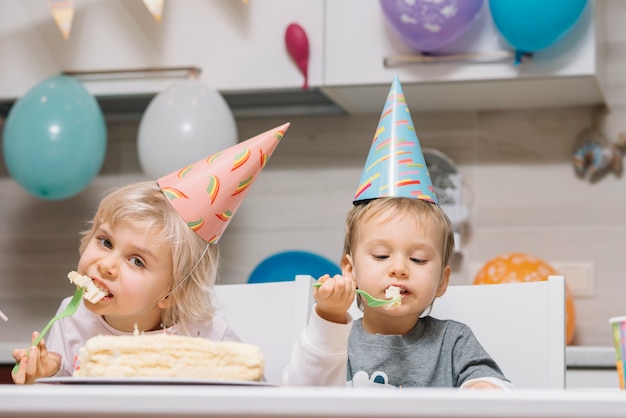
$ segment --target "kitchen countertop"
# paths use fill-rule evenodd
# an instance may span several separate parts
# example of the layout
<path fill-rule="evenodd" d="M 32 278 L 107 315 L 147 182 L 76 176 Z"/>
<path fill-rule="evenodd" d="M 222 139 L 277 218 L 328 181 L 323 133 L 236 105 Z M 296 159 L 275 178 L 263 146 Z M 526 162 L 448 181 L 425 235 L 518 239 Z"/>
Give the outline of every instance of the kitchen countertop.
<path fill-rule="evenodd" d="M 568 346 L 566 349 L 566 368 L 600 368 L 615 369 L 616 363 L 615 351 L 614 347 L 580 346 Z"/>
<path fill-rule="evenodd" d="M 5 364 L 14 362 L 13 358 L 11 354 L 14 348 L 22 347 L 26 347 L 29 343 L 19 342 L 0 342 L 0 364 Z"/>

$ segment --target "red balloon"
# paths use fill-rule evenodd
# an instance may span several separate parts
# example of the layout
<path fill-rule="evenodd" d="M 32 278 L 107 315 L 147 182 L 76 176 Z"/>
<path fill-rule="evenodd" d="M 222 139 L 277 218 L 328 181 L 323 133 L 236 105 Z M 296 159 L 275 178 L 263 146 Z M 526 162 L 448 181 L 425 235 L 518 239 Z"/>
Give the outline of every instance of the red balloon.
<path fill-rule="evenodd" d="M 294 60 L 304 77 L 303 89 L 308 89 L 308 73 L 309 51 L 309 43 L 307 35 L 303 28 L 298 23 L 292 23 L 287 28 L 285 34 L 285 43 L 288 51 L 292 59 Z"/>

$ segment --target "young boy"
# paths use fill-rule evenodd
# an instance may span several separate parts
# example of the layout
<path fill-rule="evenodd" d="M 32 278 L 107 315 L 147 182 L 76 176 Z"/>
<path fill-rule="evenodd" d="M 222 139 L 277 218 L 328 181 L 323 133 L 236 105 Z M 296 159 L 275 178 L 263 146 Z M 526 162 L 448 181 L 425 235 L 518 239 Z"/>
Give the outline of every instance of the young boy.
<path fill-rule="evenodd" d="M 437 202 L 400 84 L 396 78 L 391 88 L 354 201 L 354 206 L 347 218 L 341 275 L 320 277 L 322 286 L 314 290 L 316 304 L 308 326 L 294 348 L 289 366 L 284 373 L 284 383 L 290 385 L 322 385 L 341 386 L 347 383 L 358 386 L 380 383 L 397 387 L 508 388 L 512 386 L 466 325 L 456 321 L 436 319 L 426 315 L 435 299 L 443 295 L 448 285 L 454 248 L 454 237 L 450 221 Z M 371 307 L 359 300 L 364 317 L 353 321 L 348 311 L 354 300 L 356 287 L 382 300 L 390 287 L 400 288 L 401 303 L 380 307 Z"/>
<path fill-rule="evenodd" d="M 112 192 L 101 201 L 90 228 L 83 233 L 77 272 L 89 277 L 107 295 L 95 304 L 85 300 L 74 315 L 55 322 L 47 340 L 27 349 L 14 349 L 13 355 L 20 368 L 11 376 L 16 384 L 34 383 L 37 378 L 59 375 L 72 375 L 78 365 L 74 363 L 79 350 L 90 337 L 98 335 L 133 335 L 135 329 L 144 333 L 168 333 L 202 337 L 217 341 L 240 340 L 225 320 L 213 314 L 212 293 L 217 277 L 219 256 L 217 242 L 241 203 L 248 189 L 274 150 L 289 125 L 285 124 L 197 162 L 158 180 L 132 184 Z M 59 313 L 69 304 L 69 296 L 60 304 Z M 36 331 L 32 336 L 33 341 L 39 335 Z"/>

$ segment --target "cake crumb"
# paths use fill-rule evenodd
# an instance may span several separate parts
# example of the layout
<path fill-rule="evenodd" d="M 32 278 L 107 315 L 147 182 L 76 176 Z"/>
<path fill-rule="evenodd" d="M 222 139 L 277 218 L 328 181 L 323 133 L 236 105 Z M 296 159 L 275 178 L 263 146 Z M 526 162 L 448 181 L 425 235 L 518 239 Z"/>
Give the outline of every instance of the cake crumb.
<path fill-rule="evenodd" d="M 385 298 L 387 299 L 391 299 L 391 302 L 387 305 L 388 309 L 390 307 L 396 306 L 401 304 L 401 288 L 393 285 L 387 288 L 385 292 Z"/>

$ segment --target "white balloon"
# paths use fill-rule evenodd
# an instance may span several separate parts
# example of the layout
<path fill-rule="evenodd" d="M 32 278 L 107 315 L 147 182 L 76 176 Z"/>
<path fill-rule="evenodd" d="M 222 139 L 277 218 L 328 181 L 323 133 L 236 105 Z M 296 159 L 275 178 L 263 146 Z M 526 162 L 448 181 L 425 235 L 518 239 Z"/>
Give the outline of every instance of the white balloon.
<path fill-rule="evenodd" d="M 237 143 L 237 130 L 233 114 L 221 94 L 198 80 L 186 80 L 170 87 L 153 98 L 142 117 L 140 123 L 137 142 L 139 161 L 144 172 L 155 180 L 163 176 L 229 147 Z"/>

